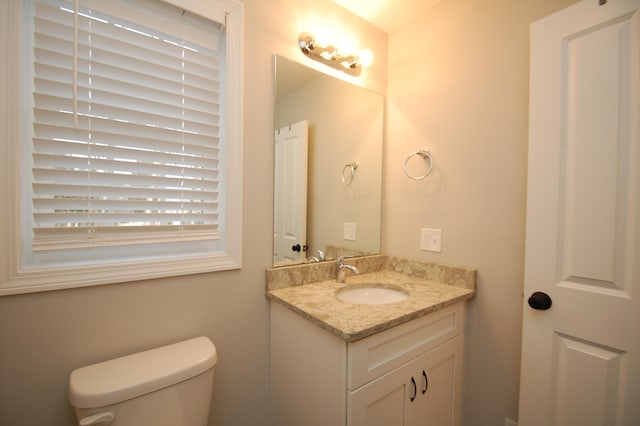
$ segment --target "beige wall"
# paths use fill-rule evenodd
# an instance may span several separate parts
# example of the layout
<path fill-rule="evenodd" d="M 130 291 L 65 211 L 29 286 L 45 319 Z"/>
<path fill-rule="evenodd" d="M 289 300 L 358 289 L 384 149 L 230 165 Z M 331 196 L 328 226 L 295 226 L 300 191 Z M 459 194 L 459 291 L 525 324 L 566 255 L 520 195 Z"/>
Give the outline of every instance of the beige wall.
<path fill-rule="evenodd" d="M 505 416 L 517 420 L 521 325 L 526 187 L 528 107 L 528 32 L 530 23 L 576 0 L 515 1 L 511 0 L 442 0 L 431 11 L 389 36 L 388 103 L 385 166 L 383 247 L 389 253 L 478 268 L 478 297 L 469 303 L 469 314 L 467 319 L 464 423 L 470 426 L 503 425 Z M 414 182 L 403 175 L 402 166 L 407 155 L 419 148 L 430 148 L 435 162 L 434 172 L 422 181 Z M 420 251 L 419 231 L 422 226 L 443 229 L 443 251 L 439 254 Z"/>
<path fill-rule="evenodd" d="M 242 270 L 40 293 L 0 297 L 0 424 L 10 426 L 56 425 L 74 425 L 72 410 L 67 401 L 67 378 L 71 370 L 82 365 L 198 335 L 208 335 L 218 347 L 219 359 L 216 369 L 211 425 L 228 426 L 250 426 L 266 424 L 268 393 L 268 306 L 264 296 L 264 270 L 272 262 L 272 233 L 273 83 L 272 54 L 277 53 L 304 61 L 297 49 L 298 32 L 334 25 L 346 32 L 344 36 L 366 37 L 380 62 L 385 65 L 386 35 L 325 0 L 245 0 L 245 140 L 244 163 L 244 266 Z M 371 89 L 385 91 L 386 67 L 373 68 L 361 84 Z M 0 198 L 6 199 L 7 142 L 3 139 L 0 144 Z M 6 269 L 7 217 L 0 212 L 0 265 Z M 0 99 L 6 99 L 6 79 L 0 70 Z M 10 0 L 3 0 L 0 4 L 0 20 L 6 16 L 5 9 Z M 7 105 L 3 103 L 0 107 L 0 129 L 5 129 L 3 112 Z M 9 35 L 4 32 L 5 25 L 0 25 L 1 46 Z"/>

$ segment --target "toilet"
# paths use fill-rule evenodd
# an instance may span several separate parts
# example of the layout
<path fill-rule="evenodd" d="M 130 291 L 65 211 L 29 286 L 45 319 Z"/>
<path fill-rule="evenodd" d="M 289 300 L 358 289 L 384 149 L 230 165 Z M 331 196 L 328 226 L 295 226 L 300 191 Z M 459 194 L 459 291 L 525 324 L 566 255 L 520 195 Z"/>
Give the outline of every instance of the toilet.
<path fill-rule="evenodd" d="M 69 378 L 69 399 L 75 410 L 79 426 L 98 425 L 131 426 L 151 425 L 158 426 L 206 426 L 208 422 L 215 364 L 217 360 L 216 348 L 207 337 L 202 336 L 177 343 L 137 353 L 79 368 L 73 371 Z"/>

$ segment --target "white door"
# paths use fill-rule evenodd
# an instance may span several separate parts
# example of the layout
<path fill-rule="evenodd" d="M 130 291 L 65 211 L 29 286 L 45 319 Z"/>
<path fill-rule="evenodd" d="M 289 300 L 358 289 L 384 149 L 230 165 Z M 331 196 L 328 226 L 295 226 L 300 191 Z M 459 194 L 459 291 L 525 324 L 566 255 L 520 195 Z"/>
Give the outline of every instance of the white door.
<path fill-rule="evenodd" d="M 308 145 L 308 122 L 304 120 L 282 128 L 275 131 L 274 214 L 274 265 L 298 262 L 304 259 L 306 254 L 306 229 L 307 189 Z"/>
<path fill-rule="evenodd" d="M 585 0 L 533 24 L 531 30 L 529 166 L 519 422 L 519 426 L 587 426 L 640 425 L 640 131 L 640 0 L 593 0 Z M 534 292 L 544 292 L 553 304 L 545 311 L 547 301 L 542 293 L 528 302 Z"/>

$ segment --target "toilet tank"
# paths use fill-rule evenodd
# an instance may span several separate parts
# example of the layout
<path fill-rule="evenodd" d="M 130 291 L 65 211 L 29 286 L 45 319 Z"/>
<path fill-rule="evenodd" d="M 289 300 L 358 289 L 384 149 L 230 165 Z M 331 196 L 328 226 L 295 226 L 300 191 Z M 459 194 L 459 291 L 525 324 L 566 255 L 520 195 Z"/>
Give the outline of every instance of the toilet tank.
<path fill-rule="evenodd" d="M 206 426 L 208 421 L 213 381 L 213 368 L 217 361 L 217 353 L 214 344 L 206 337 L 198 337 L 189 340 L 110 360 L 77 369 L 72 372 L 69 379 L 69 399 L 75 409 L 79 424 L 83 426 L 94 425 L 137 426 L 145 425 L 164 426 Z"/>

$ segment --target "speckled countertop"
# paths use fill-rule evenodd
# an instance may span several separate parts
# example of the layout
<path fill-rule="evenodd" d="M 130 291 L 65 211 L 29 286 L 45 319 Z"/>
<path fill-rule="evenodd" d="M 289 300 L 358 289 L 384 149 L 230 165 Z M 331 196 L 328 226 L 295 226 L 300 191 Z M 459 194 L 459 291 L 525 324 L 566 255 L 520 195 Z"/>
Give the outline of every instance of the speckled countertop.
<path fill-rule="evenodd" d="M 378 255 L 351 259 L 345 262 L 354 265 L 363 273 L 348 276 L 345 283 L 337 283 L 335 279 L 337 268 L 336 261 L 271 269 L 267 271 L 267 297 L 271 300 L 282 304 L 293 311 L 346 341 L 353 342 L 445 307 L 475 297 L 475 269 L 448 266 L 395 257 Z M 353 304 L 336 298 L 336 292 L 347 286 L 356 286 L 363 283 L 391 285 L 408 293 L 409 297 L 399 302 L 380 305 Z"/>

